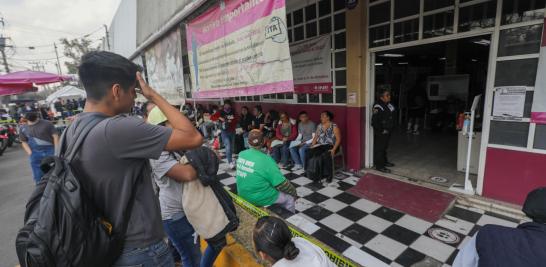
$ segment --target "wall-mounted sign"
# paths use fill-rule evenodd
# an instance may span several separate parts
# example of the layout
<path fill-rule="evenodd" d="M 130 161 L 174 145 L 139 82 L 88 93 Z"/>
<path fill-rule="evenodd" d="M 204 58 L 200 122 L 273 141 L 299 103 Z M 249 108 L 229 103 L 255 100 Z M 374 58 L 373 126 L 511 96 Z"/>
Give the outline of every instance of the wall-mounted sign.
<path fill-rule="evenodd" d="M 330 35 L 325 35 L 294 44 L 290 46 L 290 51 L 292 59 L 292 66 L 294 81 L 294 88 L 296 93 L 333 93 L 332 87 L 331 68 L 331 50 L 330 52 L 331 40 Z"/>
<path fill-rule="evenodd" d="M 354 9 L 358 4 L 358 0 L 346 0 L 345 2 L 347 10 L 348 9 Z"/>
<path fill-rule="evenodd" d="M 190 22 L 186 27 L 188 54 L 194 94 L 198 98 L 212 98 L 269 94 L 294 91 L 291 61 L 286 24 L 285 0 L 233 0 L 231 1 L 222 1 L 222 5 L 217 5 Z"/>
<path fill-rule="evenodd" d="M 526 93 L 526 87 L 522 86 L 508 86 L 506 87 L 499 87 L 495 88 L 494 96 L 493 109 L 493 117 L 511 120 L 511 119 L 518 120 L 523 119 Z"/>

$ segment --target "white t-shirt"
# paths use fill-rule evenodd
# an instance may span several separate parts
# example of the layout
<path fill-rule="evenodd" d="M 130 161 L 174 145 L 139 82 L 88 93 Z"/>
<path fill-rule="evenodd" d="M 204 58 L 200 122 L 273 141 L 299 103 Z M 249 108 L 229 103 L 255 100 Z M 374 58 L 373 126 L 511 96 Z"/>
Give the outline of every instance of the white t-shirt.
<path fill-rule="evenodd" d="M 272 267 L 307 267 L 311 266 L 316 267 L 335 267 L 335 265 L 331 262 L 323 251 L 317 246 L 304 239 L 299 237 L 296 237 L 291 240 L 295 243 L 295 246 L 299 249 L 299 253 L 297 257 L 293 260 L 282 259 L 275 263 Z"/>

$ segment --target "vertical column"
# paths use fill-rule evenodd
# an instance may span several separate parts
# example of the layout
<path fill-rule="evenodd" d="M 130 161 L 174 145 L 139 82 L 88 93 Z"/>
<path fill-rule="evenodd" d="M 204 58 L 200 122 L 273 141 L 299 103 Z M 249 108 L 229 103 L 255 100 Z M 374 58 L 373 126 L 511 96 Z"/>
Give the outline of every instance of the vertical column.
<path fill-rule="evenodd" d="M 367 47 L 367 10 L 366 1 L 361 0 L 355 8 L 347 11 L 346 15 L 347 57 L 347 113 L 346 120 L 347 140 L 344 141 L 347 149 L 345 153 L 347 160 L 347 169 L 358 170 L 364 167 L 365 153 L 365 135 L 366 115 L 366 86 Z"/>

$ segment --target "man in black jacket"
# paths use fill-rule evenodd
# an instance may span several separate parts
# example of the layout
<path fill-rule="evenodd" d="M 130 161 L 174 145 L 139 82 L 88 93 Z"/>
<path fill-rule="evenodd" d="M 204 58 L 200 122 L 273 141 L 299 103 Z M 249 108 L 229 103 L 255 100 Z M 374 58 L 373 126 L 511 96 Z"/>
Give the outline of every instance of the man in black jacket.
<path fill-rule="evenodd" d="M 374 158 L 375 168 L 379 171 L 387 173 L 392 172 L 385 167 L 392 167 L 395 165 L 388 161 L 386 149 L 387 150 L 391 134 L 394 127 L 394 112 L 395 110 L 394 106 L 390 103 L 391 99 L 390 91 L 383 89 L 379 91 L 379 101 L 373 106 L 372 125 L 374 129 Z"/>

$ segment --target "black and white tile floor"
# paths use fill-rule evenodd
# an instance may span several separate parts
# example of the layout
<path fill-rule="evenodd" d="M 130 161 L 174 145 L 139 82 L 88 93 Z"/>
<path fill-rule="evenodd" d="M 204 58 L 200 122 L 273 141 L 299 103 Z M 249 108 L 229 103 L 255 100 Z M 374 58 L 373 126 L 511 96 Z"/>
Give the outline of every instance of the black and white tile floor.
<path fill-rule="evenodd" d="M 426 261 L 428 266 L 450 266 L 461 247 L 485 224 L 495 224 L 514 227 L 520 222 L 515 219 L 477 209 L 456 204 L 439 221 L 432 223 L 353 195 L 345 191 L 357 184 L 359 178 L 344 172 L 338 172 L 333 182 L 329 184 L 316 184 L 302 175 L 302 170 L 293 172 L 282 169 L 283 173 L 297 188 L 299 198 L 296 203 L 296 215 L 281 209 L 270 208 L 275 212 L 306 233 L 316 238 L 355 262 L 364 266 L 410 266 L 418 262 Z M 236 193 L 235 174 L 223 160 L 219 176 L 224 185 Z"/>

